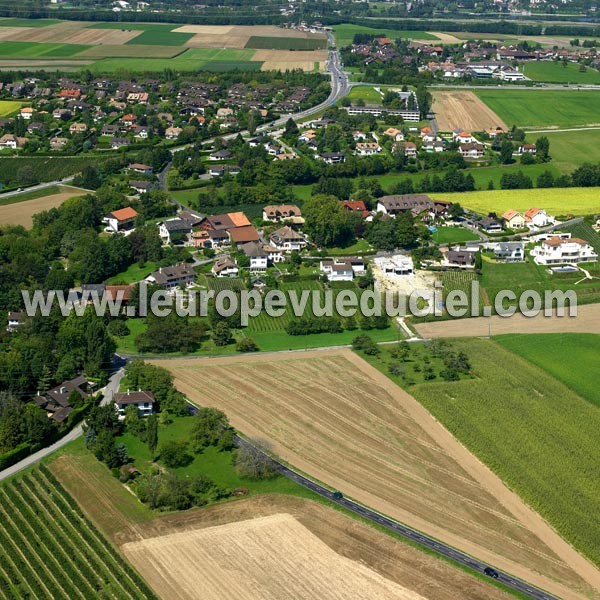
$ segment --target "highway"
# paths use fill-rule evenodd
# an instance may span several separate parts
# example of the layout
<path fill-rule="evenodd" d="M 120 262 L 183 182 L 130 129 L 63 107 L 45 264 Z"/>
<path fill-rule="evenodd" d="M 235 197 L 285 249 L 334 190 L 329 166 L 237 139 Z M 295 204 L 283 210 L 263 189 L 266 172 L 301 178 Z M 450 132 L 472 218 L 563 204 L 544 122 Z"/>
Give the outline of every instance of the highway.
<path fill-rule="evenodd" d="M 273 458 L 268 456 L 274 463 L 278 472 L 282 475 L 334 503 L 373 523 L 378 525 L 442 556 L 482 574 L 487 566 L 491 566 L 498 574 L 496 581 L 535 600 L 560 600 L 555 596 L 550 594 L 488 564 L 483 562 L 413 528 L 394 520 L 350 499 L 343 497 L 336 497 L 338 494 Z M 235 434 L 234 439 L 236 446 L 253 445 L 247 440 Z"/>

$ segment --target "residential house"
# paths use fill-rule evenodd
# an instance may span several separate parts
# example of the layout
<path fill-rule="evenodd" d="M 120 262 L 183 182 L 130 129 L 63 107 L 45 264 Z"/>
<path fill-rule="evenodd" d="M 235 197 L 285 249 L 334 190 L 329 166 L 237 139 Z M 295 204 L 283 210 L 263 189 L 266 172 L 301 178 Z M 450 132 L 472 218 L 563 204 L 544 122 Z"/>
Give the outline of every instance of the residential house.
<path fill-rule="evenodd" d="M 4 134 L 0 139 L 0 148 L 5 149 L 13 149 L 13 150 L 22 148 L 27 141 L 27 138 L 21 137 L 16 136 L 12 134 Z"/>
<path fill-rule="evenodd" d="M 376 154 L 381 151 L 381 148 L 377 142 L 358 142 L 356 145 L 355 154 L 362 156 L 371 156 Z"/>
<path fill-rule="evenodd" d="M 46 411 L 50 419 L 58 423 L 64 423 L 73 410 L 71 394 L 75 393 L 80 396 L 83 401 L 87 400 L 90 395 L 92 386 L 88 380 L 82 375 L 67 381 L 43 394 L 38 393 L 34 400 L 35 404 Z"/>
<path fill-rule="evenodd" d="M 165 131 L 165 138 L 168 140 L 173 140 L 178 139 L 182 132 L 182 128 L 178 127 L 168 127 Z"/>
<path fill-rule="evenodd" d="M 494 245 L 493 249 L 495 258 L 500 261 L 513 263 L 516 262 L 523 262 L 525 257 L 524 247 L 524 243 L 520 241 L 516 241 L 514 242 L 500 242 Z"/>
<path fill-rule="evenodd" d="M 389 195 L 378 198 L 376 211 L 387 215 L 394 216 L 400 212 L 413 211 L 417 210 L 421 213 L 423 209 L 430 211 L 434 211 L 434 201 L 428 196 L 424 194 L 406 194 L 402 195 Z"/>
<path fill-rule="evenodd" d="M 476 144 L 478 141 L 472 134 L 461 129 L 453 130 L 452 137 L 453 141 L 460 145 L 461 144 Z"/>
<path fill-rule="evenodd" d="M 257 242 L 252 241 L 241 245 L 239 248 L 250 260 L 249 269 L 252 272 L 266 272 L 268 265 L 269 253 L 265 250 L 264 246 Z"/>
<path fill-rule="evenodd" d="M 69 132 L 72 134 L 77 134 L 84 133 L 86 132 L 88 128 L 86 124 L 82 122 L 78 123 L 75 123 L 71 124 L 69 128 Z"/>
<path fill-rule="evenodd" d="M 404 136 L 401 130 L 398 129 L 393 127 L 390 127 L 383 132 L 383 135 L 385 135 L 392 138 L 395 142 L 400 142 L 404 140 Z"/>
<path fill-rule="evenodd" d="M 216 277 L 235 277 L 238 275 L 239 271 L 237 264 L 230 256 L 221 256 L 215 261 L 211 270 L 212 274 Z"/>
<path fill-rule="evenodd" d="M 320 159 L 329 164 L 336 164 L 345 162 L 345 153 L 341 152 L 324 152 L 319 155 Z"/>
<path fill-rule="evenodd" d="M 250 225 L 245 225 L 247 226 L 235 227 L 228 229 L 228 231 L 231 243 L 238 244 L 243 244 L 249 242 L 257 242 L 260 238 L 258 232 L 254 226 Z"/>
<path fill-rule="evenodd" d="M 484 156 L 485 151 L 485 147 L 481 144 L 477 143 L 468 143 L 464 144 L 459 144 L 459 152 L 463 158 L 474 159 L 480 158 Z"/>
<path fill-rule="evenodd" d="M 139 390 L 132 392 L 128 390 L 127 392 L 117 392 L 114 397 L 114 403 L 117 409 L 120 420 L 121 419 L 125 418 L 126 409 L 130 406 L 135 406 L 139 416 L 144 417 L 153 414 L 154 406 L 156 401 L 152 392 Z"/>
<path fill-rule="evenodd" d="M 110 141 L 111 150 L 112 149 L 117 149 L 131 145 L 131 141 L 129 138 L 123 137 L 112 137 Z"/>
<path fill-rule="evenodd" d="M 126 207 L 107 214 L 102 220 L 107 225 L 106 229 L 116 233 L 118 232 L 132 229 L 136 218 L 138 217 L 137 211 L 131 207 Z"/>
<path fill-rule="evenodd" d="M 263 220 L 275 222 L 290 220 L 297 223 L 299 218 L 303 222 L 301 211 L 299 207 L 295 205 L 289 204 L 287 205 L 268 205 L 263 208 L 262 216 Z"/>
<path fill-rule="evenodd" d="M 585 240 L 578 238 L 563 239 L 556 237 L 551 237 L 550 239 L 543 241 L 540 246 L 536 246 L 531 252 L 534 262 L 541 265 L 572 264 L 596 261 L 598 256 L 593 247 Z"/>
<path fill-rule="evenodd" d="M 189 264 L 184 263 L 178 265 L 167 267 L 162 267 L 157 271 L 150 274 L 146 279 L 148 283 L 159 285 L 168 290 L 172 290 L 180 286 L 189 286 L 195 281 L 195 273 L 193 269 Z"/>
<path fill-rule="evenodd" d="M 213 161 L 228 160 L 232 157 L 232 153 L 227 149 L 221 149 L 210 154 L 209 156 L 209 160 Z"/>
<path fill-rule="evenodd" d="M 25 107 L 20 109 L 20 114 L 21 118 L 28 121 L 32 119 L 34 113 L 34 109 L 30 107 Z"/>
<path fill-rule="evenodd" d="M 159 223 L 159 235 L 164 244 L 177 244 L 186 243 L 192 231 L 192 224 L 189 220 L 177 217 L 166 220 Z"/>
<path fill-rule="evenodd" d="M 541 209 L 533 207 L 528 210 L 524 213 L 525 220 L 525 224 L 529 227 L 544 227 L 553 223 L 554 219 L 546 213 L 545 209 Z"/>
<path fill-rule="evenodd" d="M 401 144 L 401 148 L 403 148 L 404 155 L 408 158 L 416 158 L 417 154 L 417 147 L 415 143 L 413 142 L 404 142 Z"/>
<path fill-rule="evenodd" d="M 61 137 L 54 137 L 49 140 L 50 149 L 54 151 L 59 151 L 63 150 L 65 146 L 69 143 L 69 139 Z"/>
<path fill-rule="evenodd" d="M 227 165 L 214 165 L 209 167 L 208 172 L 212 177 L 220 177 L 227 173 L 231 175 L 238 175 L 240 172 L 240 167 L 236 165 L 231 165 L 225 164 Z"/>
<path fill-rule="evenodd" d="M 534 144 L 523 144 L 521 145 L 520 145 L 518 150 L 518 154 L 522 155 L 523 154 L 527 154 L 536 155 L 537 149 L 536 145 Z"/>
<path fill-rule="evenodd" d="M 146 193 L 153 189 L 154 183 L 147 181 L 143 181 L 131 180 L 128 185 L 133 189 L 139 194 Z"/>
<path fill-rule="evenodd" d="M 320 261 L 320 271 L 326 276 L 329 281 L 352 281 L 354 278 L 354 273 L 351 262 L 346 260 L 334 259 L 336 260 Z"/>
<path fill-rule="evenodd" d="M 502 216 L 505 222 L 507 228 L 514 229 L 521 229 L 525 227 L 525 217 L 520 213 L 512 209 L 508 209 Z"/>
<path fill-rule="evenodd" d="M 153 174 L 153 167 L 151 166 L 139 163 L 133 163 L 128 166 L 129 170 L 149 176 Z"/>
<path fill-rule="evenodd" d="M 8 314 L 7 324 L 6 331 L 14 331 L 18 329 L 24 323 L 25 319 L 25 313 L 19 312 L 10 311 Z"/>
<path fill-rule="evenodd" d="M 388 279 L 400 276 L 401 277 L 412 275 L 414 274 L 414 265 L 411 257 L 403 254 L 398 254 L 396 255 L 375 257 L 373 261 L 375 266 L 378 268 L 383 276 Z"/>
<path fill-rule="evenodd" d="M 456 249 L 447 251 L 442 264 L 451 268 L 474 268 L 476 252 L 471 250 L 462 249 L 459 247 Z"/>
<path fill-rule="evenodd" d="M 285 226 L 270 234 L 269 238 L 272 245 L 279 250 L 286 252 L 299 251 L 306 247 L 308 243 L 305 236 L 288 226 Z"/>
<path fill-rule="evenodd" d="M 367 218 L 370 214 L 366 207 L 364 201 L 360 200 L 352 200 L 354 201 L 347 200 L 342 201 L 343 207 L 346 211 L 356 212 L 360 214 L 362 218 Z"/>
<path fill-rule="evenodd" d="M 487 233 L 499 233 L 503 231 L 503 227 L 500 221 L 492 217 L 484 217 L 475 223 L 479 228 Z"/>

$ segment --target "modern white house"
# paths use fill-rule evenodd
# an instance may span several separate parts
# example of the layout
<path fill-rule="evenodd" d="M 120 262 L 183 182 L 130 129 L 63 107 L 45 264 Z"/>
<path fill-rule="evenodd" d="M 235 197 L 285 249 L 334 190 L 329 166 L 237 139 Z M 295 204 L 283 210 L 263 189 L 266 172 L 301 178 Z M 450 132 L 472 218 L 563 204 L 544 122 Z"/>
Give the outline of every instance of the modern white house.
<path fill-rule="evenodd" d="M 375 257 L 374 262 L 376 266 L 380 268 L 383 274 L 388 278 L 395 276 L 405 276 L 414 274 L 414 265 L 411 257 L 407 255 L 398 254 L 396 255 L 380 257 Z"/>
<path fill-rule="evenodd" d="M 584 262 L 592 262 L 598 260 L 598 255 L 587 241 L 579 238 L 562 239 L 557 237 L 552 237 L 542 242 L 540 246 L 534 247 L 531 253 L 535 263 L 542 265 L 573 264 Z"/>
<path fill-rule="evenodd" d="M 543 227 L 551 224 L 555 221 L 551 216 L 547 214 L 545 210 L 533 207 L 528 210 L 524 213 L 525 222 L 526 226 L 531 227 Z"/>
<path fill-rule="evenodd" d="M 280 250 L 285 252 L 298 251 L 306 247 L 308 243 L 305 236 L 288 226 L 285 226 L 270 234 L 269 238 L 271 245 Z"/>
<path fill-rule="evenodd" d="M 325 275 L 329 281 L 352 281 L 355 276 L 365 274 L 365 265 L 363 260 L 359 258 L 348 258 L 346 259 L 338 259 L 322 261 L 320 263 L 320 271 Z"/>
<path fill-rule="evenodd" d="M 117 232 L 131 229 L 138 215 L 137 211 L 131 207 L 126 207 L 107 214 L 102 220 L 107 225 L 106 229 L 110 232 L 117 233 Z"/>
<path fill-rule="evenodd" d="M 128 406 L 137 406 L 138 416 L 150 416 L 153 412 L 155 399 L 152 393 L 153 392 L 140 390 L 131 392 L 129 390 L 126 392 L 117 392 L 114 397 L 114 402 L 119 414 L 119 418 L 121 419 L 125 418 L 125 412 Z"/>
<path fill-rule="evenodd" d="M 239 248 L 250 260 L 249 269 L 252 272 L 259 273 L 263 273 L 267 271 L 269 256 L 262 244 L 253 241 L 240 245 Z"/>
<path fill-rule="evenodd" d="M 500 261 L 507 262 L 523 262 L 525 256 L 524 243 L 519 241 L 512 242 L 499 242 L 492 245 L 495 258 Z"/>

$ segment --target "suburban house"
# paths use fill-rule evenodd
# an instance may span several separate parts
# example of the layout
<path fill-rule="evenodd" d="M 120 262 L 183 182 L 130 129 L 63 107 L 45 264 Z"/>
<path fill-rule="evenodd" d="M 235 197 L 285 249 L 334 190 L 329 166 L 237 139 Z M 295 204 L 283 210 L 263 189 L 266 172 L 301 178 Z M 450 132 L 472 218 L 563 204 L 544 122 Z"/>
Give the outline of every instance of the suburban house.
<path fill-rule="evenodd" d="M 494 245 L 493 249 L 495 258 L 500 261 L 507 262 L 523 262 L 525 256 L 524 243 L 519 241 L 515 241 L 513 242 L 500 242 Z"/>
<path fill-rule="evenodd" d="M 329 164 L 336 164 L 345 162 L 345 154 L 342 152 L 324 152 L 319 155 L 320 159 Z"/>
<path fill-rule="evenodd" d="M 415 158 L 417 155 L 417 147 L 415 143 L 413 142 L 403 142 L 402 145 L 403 150 L 404 154 L 407 158 Z"/>
<path fill-rule="evenodd" d="M 195 279 L 195 273 L 193 269 L 189 264 L 185 263 L 168 267 L 161 267 L 159 270 L 152 273 L 144 280 L 149 283 L 159 285 L 168 290 L 171 290 L 183 285 L 191 285 Z"/>
<path fill-rule="evenodd" d="M 192 224 L 189 220 L 178 217 L 166 220 L 159 223 L 159 235 L 164 244 L 171 244 L 180 242 L 187 243 L 187 236 L 192 232 Z"/>
<path fill-rule="evenodd" d="M 63 423 L 73 411 L 72 401 L 70 398 L 73 392 L 79 395 L 83 401 L 88 399 L 91 393 L 91 386 L 87 378 L 82 375 L 65 382 L 43 394 L 38 393 L 34 399 L 35 404 L 46 411 L 50 419 L 59 423 Z"/>
<path fill-rule="evenodd" d="M 143 181 L 131 180 L 128 185 L 133 189 L 139 194 L 146 193 L 153 189 L 153 183 L 148 181 Z"/>
<path fill-rule="evenodd" d="M 238 267 L 235 261 L 229 256 L 220 256 L 215 262 L 211 270 L 212 274 L 216 277 L 236 277 L 239 271 Z"/>
<path fill-rule="evenodd" d="M 525 212 L 525 224 L 529 227 L 543 227 L 552 224 L 554 221 L 552 217 L 548 215 L 544 209 L 540 209 L 533 207 Z"/>
<path fill-rule="evenodd" d="M 562 239 L 557 237 L 551 237 L 550 239 L 543 241 L 540 246 L 534 247 L 531 253 L 535 263 L 543 265 L 564 264 L 571 264 L 576 263 L 597 261 L 598 255 L 587 241 L 579 238 Z"/>
<path fill-rule="evenodd" d="M 240 167 L 235 165 L 223 165 L 221 164 L 219 165 L 210 166 L 208 170 L 208 174 L 213 177 L 220 177 L 227 173 L 231 175 L 238 175 L 240 172 Z"/>
<path fill-rule="evenodd" d="M 128 230 L 132 229 L 136 218 L 138 217 L 137 211 L 131 207 L 126 207 L 107 214 L 102 220 L 102 222 L 107 224 L 106 230 L 110 229 L 112 232 L 116 233 L 120 231 Z"/>
<path fill-rule="evenodd" d="M 27 140 L 27 138 L 23 137 L 19 137 L 12 134 L 4 134 L 0 139 L 0 148 L 5 149 L 19 149 L 23 147 Z"/>
<path fill-rule="evenodd" d="M 264 246 L 256 242 L 247 242 L 239 247 L 250 260 L 249 270 L 252 272 L 266 272 L 269 260 L 269 255 Z"/>
<path fill-rule="evenodd" d="M 231 243 L 237 244 L 241 244 L 249 242 L 255 242 L 259 241 L 260 237 L 255 227 L 251 225 L 246 225 L 239 227 L 235 227 L 228 229 L 229 236 Z"/>
<path fill-rule="evenodd" d="M 530 154 L 535 155 L 537 151 L 536 145 L 534 144 L 524 144 L 519 146 L 518 152 L 520 155 L 523 154 Z"/>
<path fill-rule="evenodd" d="M 371 156 L 376 154 L 381 151 L 381 148 L 377 142 L 357 142 L 356 147 L 355 154 L 362 156 Z"/>
<path fill-rule="evenodd" d="M 69 128 L 69 132 L 72 134 L 84 133 L 86 132 L 88 128 L 86 124 L 82 122 L 80 123 L 75 123 L 71 124 Z"/>
<path fill-rule="evenodd" d="M 383 132 L 383 135 L 385 135 L 392 138 L 395 142 L 400 142 L 404 140 L 404 136 L 401 130 L 398 129 L 393 127 L 390 127 Z"/>
<path fill-rule="evenodd" d="M 324 261 L 320 261 L 320 271 L 325 275 L 329 281 L 352 281 L 354 277 L 354 272 L 350 261 L 337 259 L 336 260 Z"/>
<path fill-rule="evenodd" d="M 459 248 L 447 251 L 442 262 L 445 266 L 452 268 L 474 268 L 475 262 L 476 251 Z"/>
<path fill-rule="evenodd" d="M 183 130 L 182 129 L 182 128 L 171 126 L 173 127 L 168 127 L 165 131 L 165 139 L 169 140 L 173 140 L 178 138 L 181 134 Z"/>
<path fill-rule="evenodd" d="M 25 107 L 20 109 L 20 115 L 22 119 L 27 120 L 31 120 L 33 116 L 34 112 L 34 109 L 30 107 Z"/>
<path fill-rule="evenodd" d="M 461 129 L 453 130 L 452 137 L 453 141 L 459 144 L 475 144 L 478 142 L 476 138 L 472 136 L 472 134 Z"/>
<path fill-rule="evenodd" d="M 263 208 L 262 217 L 264 221 L 278 222 L 287 220 L 291 220 L 292 222 L 303 223 L 301 211 L 299 207 L 295 205 L 289 204 L 287 205 L 268 205 Z"/>
<path fill-rule="evenodd" d="M 507 228 L 514 229 L 521 229 L 525 227 L 525 217 L 520 213 L 512 209 L 508 209 L 502 216 Z"/>
<path fill-rule="evenodd" d="M 461 155 L 464 158 L 476 159 L 484 156 L 485 148 L 482 144 L 476 143 L 468 143 L 464 144 L 459 144 L 459 151 Z"/>
<path fill-rule="evenodd" d="M 499 233 L 503 231 L 502 223 L 496 219 L 488 216 L 481 219 L 475 223 L 477 227 L 487 233 Z"/>
<path fill-rule="evenodd" d="M 153 414 L 155 398 L 151 391 L 136 391 L 130 392 L 129 390 L 126 392 L 119 392 L 114 395 L 114 403 L 118 411 L 119 417 L 121 419 L 125 417 L 126 409 L 130 406 L 136 406 L 138 413 L 138 415 L 144 417 Z"/>
<path fill-rule="evenodd" d="M 138 163 L 133 163 L 128 166 L 129 170 L 149 176 L 153 174 L 153 167 L 151 166 Z"/>
<path fill-rule="evenodd" d="M 15 331 L 24 323 L 25 313 L 20 312 L 16 312 L 10 311 L 8 314 L 7 324 L 6 331 Z"/>
<path fill-rule="evenodd" d="M 269 238 L 272 245 L 276 248 L 285 252 L 298 251 L 306 247 L 308 243 L 305 237 L 301 233 L 297 232 L 288 226 L 285 226 L 272 233 Z"/>
<path fill-rule="evenodd" d="M 406 194 L 402 195 L 390 195 L 379 198 L 377 202 L 377 212 L 393 216 L 401 212 L 416 210 L 420 213 L 423 209 L 431 211 L 434 209 L 434 201 L 428 196 L 424 194 Z"/>
<path fill-rule="evenodd" d="M 360 200 L 342 200 L 343 207 L 346 211 L 355 212 L 359 213 L 362 218 L 367 218 L 370 213 L 367 209 L 364 201 Z"/>

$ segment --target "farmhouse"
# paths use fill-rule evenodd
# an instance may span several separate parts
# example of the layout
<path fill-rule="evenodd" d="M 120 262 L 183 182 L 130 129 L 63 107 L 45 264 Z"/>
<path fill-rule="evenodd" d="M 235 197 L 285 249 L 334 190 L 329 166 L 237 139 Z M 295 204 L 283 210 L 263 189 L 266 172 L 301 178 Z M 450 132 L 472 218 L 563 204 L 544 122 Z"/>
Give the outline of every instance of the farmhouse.
<path fill-rule="evenodd" d="M 168 290 L 171 290 L 182 285 L 191 285 L 194 281 L 195 277 L 195 273 L 193 269 L 190 265 L 183 263 L 183 264 L 167 267 L 163 267 L 151 274 L 146 279 L 146 281 L 153 284 L 159 285 Z"/>
<path fill-rule="evenodd" d="M 263 208 L 262 217 L 264 221 L 278 222 L 287 220 L 291 220 L 293 222 L 305 222 L 302 218 L 300 207 L 292 204 L 286 205 L 268 205 Z"/>
<path fill-rule="evenodd" d="M 254 241 L 255 242 L 259 240 L 259 236 L 258 232 L 254 226 L 250 225 L 246 225 L 239 227 L 234 227 L 228 230 L 230 241 L 235 244 L 241 244 Z"/>
<path fill-rule="evenodd" d="M 114 401 L 116 407 L 118 411 L 119 417 L 121 419 L 125 418 L 126 409 L 130 406 L 136 406 L 139 416 L 148 416 L 152 414 L 155 401 L 154 395 L 149 391 L 142 391 L 142 390 L 131 392 L 129 390 L 126 392 L 119 392 L 115 394 Z"/>
<path fill-rule="evenodd" d="M 501 216 L 505 222 L 507 227 L 511 229 L 520 229 L 525 227 L 525 217 L 520 213 L 514 210 L 509 209 Z"/>
<path fill-rule="evenodd" d="M 102 220 L 112 232 L 116 233 L 120 231 L 131 229 L 138 215 L 137 211 L 131 207 L 126 207 L 107 214 Z"/>
<path fill-rule="evenodd" d="M 598 255 L 587 241 L 579 238 L 562 239 L 557 237 L 553 237 L 542 242 L 540 246 L 536 246 L 531 252 L 534 262 L 541 265 L 566 264 L 595 261 L 598 259 Z"/>

